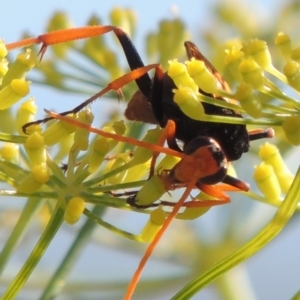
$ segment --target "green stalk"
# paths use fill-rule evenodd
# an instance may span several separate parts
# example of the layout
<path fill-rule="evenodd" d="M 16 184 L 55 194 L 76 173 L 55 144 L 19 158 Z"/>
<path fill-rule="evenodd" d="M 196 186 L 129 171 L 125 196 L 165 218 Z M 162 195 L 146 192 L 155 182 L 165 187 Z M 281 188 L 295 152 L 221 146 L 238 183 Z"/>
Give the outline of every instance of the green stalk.
<path fill-rule="evenodd" d="M 32 218 L 36 215 L 37 212 L 44 203 L 45 202 L 40 199 L 32 197 L 28 199 L 26 204 L 22 211 L 22 213 L 9 238 L 5 244 L 1 252 L 0 257 L 0 274 L 2 272 L 9 259 L 14 252 L 15 249 L 26 233 L 28 227 L 31 223 Z"/>
<path fill-rule="evenodd" d="M 15 299 L 15 298 L 26 282 L 45 252 L 61 225 L 63 221 L 64 214 L 64 210 L 61 208 L 57 208 L 49 222 L 46 228 L 35 247 L 28 258 L 24 265 L 3 295 L 0 299 L 7 300 Z"/>
<path fill-rule="evenodd" d="M 66 278 L 68 276 L 79 257 L 82 253 L 83 248 L 87 246 L 87 242 L 93 232 L 94 229 L 97 225 L 97 223 L 90 219 L 88 219 L 81 229 L 72 245 L 71 245 L 69 250 L 66 254 L 62 261 L 62 262 L 57 270 L 46 287 L 40 299 L 43 300 L 48 299 L 52 299 L 59 295 L 61 291 L 67 282 Z M 96 216 L 104 213 L 105 209 L 103 206 L 95 206 L 93 212 Z"/>

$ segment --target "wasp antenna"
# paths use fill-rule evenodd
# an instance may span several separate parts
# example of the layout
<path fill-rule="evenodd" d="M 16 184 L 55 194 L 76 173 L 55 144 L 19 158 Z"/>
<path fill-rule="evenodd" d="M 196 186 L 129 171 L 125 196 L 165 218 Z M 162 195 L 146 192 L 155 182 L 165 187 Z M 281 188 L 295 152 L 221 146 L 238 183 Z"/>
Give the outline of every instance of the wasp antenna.
<path fill-rule="evenodd" d="M 60 113 L 60 115 L 64 116 L 70 114 L 75 114 L 82 110 L 82 109 L 90 104 L 108 92 L 112 90 L 118 91 L 125 85 L 151 70 L 159 66 L 157 64 L 152 64 L 136 69 L 120 77 L 111 82 L 103 89 L 99 92 L 89 98 L 82 103 L 71 110 Z M 28 123 L 22 126 L 23 133 L 26 133 L 26 131 L 29 126 L 38 124 L 45 123 L 53 119 L 53 117 L 49 117 L 47 118 Z M 45 52 L 47 47 L 46 45 L 43 45 L 40 51 L 41 59 Z"/>

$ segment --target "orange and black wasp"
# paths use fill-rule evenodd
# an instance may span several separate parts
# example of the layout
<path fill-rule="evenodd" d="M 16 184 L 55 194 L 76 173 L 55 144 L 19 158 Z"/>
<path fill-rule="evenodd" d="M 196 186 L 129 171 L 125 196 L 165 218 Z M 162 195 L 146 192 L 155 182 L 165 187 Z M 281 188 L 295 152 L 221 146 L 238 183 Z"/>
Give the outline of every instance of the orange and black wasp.
<path fill-rule="evenodd" d="M 121 44 L 128 62 L 131 72 L 112 82 L 104 89 L 72 110 L 38 121 L 33 123 L 42 123 L 54 117 L 58 119 L 65 119 L 64 115 L 77 112 L 111 90 L 117 90 L 129 82 L 134 80 L 138 86 L 138 90 L 130 101 L 125 114 L 129 119 L 150 123 L 159 124 L 162 128 L 166 128 L 165 135 L 170 150 L 158 145 L 149 144 L 131 140 L 116 135 L 109 136 L 118 140 L 132 143 L 138 146 L 149 147 L 154 153 L 154 161 L 157 154 L 161 152 L 177 156 L 182 159 L 170 170 L 162 170 L 159 175 L 163 183 L 166 192 L 181 187 L 186 187 L 185 191 L 177 203 L 173 204 L 173 209 L 160 230 L 149 246 L 133 279 L 125 297 L 129 300 L 144 266 L 160 238 L 182 206 L 211 206 L 216 205 L 215 201 L 206 202 L 198 201 L 185 202 L 193 188 L 197 188 L 220 200 L 221 204 L 229 202 L 229 197 L 215 184 L 222 183 L 230 187 L 229 190 L 239 190 L 246 191 L 250 188 L 246 183 L 227 174 L 228 162 L 238 160 L 244 152 L 248 152 L 250 142 L 261 138 L 272 137 L 273 133 L 272 129 L 248 131 L 245 125 L 224 123 L 219 123 L 195 120 L 184 114 L 173 100 L 173 91 L 176 87 L 172 80 L 159 64 L 145 66 L 133 43 L 123 30 L 114 26 L 94 26 L 90 27 L 75 28 L 53 32 L 7 45 L 8 49 L 42 43 L 41 56 L 45 52 L 48 46 L 55 44 L 104 34 L 113 31 Z M 220 89 L 230 91 L 229 86 L 208 60 L 206 59 L 192 42 L 188 41 L 184 45 L 189 59 L 193 58 L 204 62 L 207 68 L 213 75 L 217 81 Z M 239 119 L 243 116 L 237 111 L 208 103 L 202 103 L 206 114 L 210 115 L 227 116 Z M 222 101 L 235 102 L 235 101 L 199 90 L 202 94 Z M 105 136 L 101 131 L 74 121 L 69 121 L 89 130 Z M 128 201 L 131 205 L 139 207 L 137 200 L 138 194 L 134 194 Z M 147 72 L 154 67 L 155 73 L 152 79 Z M 28 123 L 24 126 L 24 130 L 32 124 Z M 162 204 L 170 205 L 171 204 L 161 201 Z"/>
<path fill-rule="evenodd" d="M 40 52 L 42 56 L 49 45 L 55 44 L 104 34 L 113 31 L 120 42 L 129 65 L 131 72 L 112 82 L 101 91 L 73 109 L 60 114 L 76 113 L 101 96 L 111 90 L 117 90 L 134 79 L 139 89 L 133 96 L 125 112 L 125 116 L 129 119 L 149 123 L 159 124 L 163 129 L 170 120 L 174 122 L 175 128 L 172 133 L 167 135 L 168 146 L 172 149 L 190 155 L 201 148 L 201 152 L 209 151 L 211 158 L 211 167 L 214 163 L 219 167 L 214 171 L 202 176 L 197 183 L 197 187 L 203 190 L 207 186 L 221 182 L 243 190 L 248 190 L 247 184 L 227 174 L 227 166 L 229 161 L 234 161 L 240 158 L 242 154 L 248 151 L 250 141 L 273 136 L 272 129 L 247 131 L 246 125 L 210 122 L 195 120 L 184 114 L 179 107 L 173 100 L 173 91 L 176 87 L 172 80 L 159 64 L 145 66 L 139 54 L 129 36 L 120 28 L 108 25 L 104 26 L 95 26 L 69 29 L 57 31 L 41 35 L 36 38 L 31 38 L 15 43 L 6 45 L 10 49 L 27 45 L 41 43 L 42 47 Z M 215 68 L 201 53 L 194 43 L 187 41 L 183 44 L 186 49 L 187 57 L 203 61 L 206 67 L 213 75 L 217 81 L 220 89 L 230 91 L 229 86 Z M 202 103 L 206 114 L 210 115 L 227 116 L 238 118 L 242 118 L 241 112 L 208 103 Z M 176 185 L 185 184 L 177 176 L 175 170 L 165 173 L 166 181 L 172 182 Z M 219 100 L 235 103 L 237 101 L 213 94 L 209 94 L 199 89 L 200 93 Z M 155 73 L 152 80 L 147 72 L 155 67 Z M 129 203 L 134 206 L 134 198 L 130 197 Z M 47 121 L 50 117 L 33 123 L 39 123 Z M 24 126 L 24 130 L 32 124 L 28 123 Z M 183 142 L 181 147 L 178 141 Z"/>

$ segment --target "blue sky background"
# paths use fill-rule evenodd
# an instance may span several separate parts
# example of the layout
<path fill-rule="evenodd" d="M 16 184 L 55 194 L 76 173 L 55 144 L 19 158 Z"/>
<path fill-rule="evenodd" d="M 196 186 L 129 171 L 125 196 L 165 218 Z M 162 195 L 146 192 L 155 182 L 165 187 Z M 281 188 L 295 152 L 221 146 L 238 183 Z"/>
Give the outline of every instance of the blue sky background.
<path fill-rule="evenodd" d="M 139 32 L 141 33 L 154 28 L 159 20 L 171 16 L 170 8 L 174 5 L 178 6 L 179 13 L 185 21 L 189 30 L 193 31 L 193 29 L 200 26 L 205 27 L 211 17 L 211 9 L 217 0 L 192 1 L 180 0 L 175 1 L 169 0 L 160 0 L 159 3 L 150 1 L 129 0 L 109 1 L 74 1 L 70 2 L 57 0 L 47 1 L 31 1 L 1 0 L 1 7 L 0 30 L 0 36 L 8 41 L 18 39 L 23 28 L 35 34 L 39 34 L 43 31 L 46 20 L 53 11 L 58 10 L 67 11 L 71 18 L 77 26 L 82 26 L 92 13 L 105 17 L 113 6 L 128 7 L 133 7 L 139 15 L 139 24 L 140 28 Z M 276 14 L 282 0 L 269 0 L 265 1 L 253 0 L 245 0 L 246 6 L 246 10 L 249 10 L 249 14 L 253 13 L 261 15 L 265 15 L 267 21 L 271 20 L 269 12 L 272 8 L 272 15 Z M 241 1 L 230 1 L 233 3 Z"/>
<path fill-rule="evenodd" d="M 180 15 L 193 35 L 197 34 L 196 29 L 206 27 L 211 17 L 211 9 L 216 0 L 197 1 L 193 0 L 171 0 L 149 1 L 138 0 L 100 1 L 63 1 L 59 0 L 43 1 L 34 0 L 30 1 L 1 0 L 0 37 L 9 42 L 17 40 L 25 29 L 35 35 L 43 33 L 47 19 L 58 9 L 67 12 L 76 26 L 83 26 L 92 13 L 102 16 L 104 23 L 108 23 L 108 14 L 113 6 L 128 7 L 134 8 L 139 17 L 139 28 L 137 34 L 137 47 L 143 54 L 143 46 L 140 37 L 150 30 L 155 30 L 160 19 L 172 17 L 171 8 L 175 3 L 178 8 Z M 250 277 L 253 283 L 257 299 L 287 299 L 300 288 L 300 260 L 298 256 L 300 252 L 300 240 L 299 227 L 294 224 L 262 251 L 249 260 L 248 266 L 250 271 Z M 280 4 L 285 0 L 268 1 L 246 0 L 249 12 L 254 11 L 265 16 L 267 25 L 271 26 L 272 16 L 280 8 Z M 53 253 L 60 255 L 58 249 L 52 249 Z M 295 274 L 290 274 L 293 268 Z M 268 12 L 272 11 L 272 15 Z M 43 107 L 47 107 L 46 103 Z"/>

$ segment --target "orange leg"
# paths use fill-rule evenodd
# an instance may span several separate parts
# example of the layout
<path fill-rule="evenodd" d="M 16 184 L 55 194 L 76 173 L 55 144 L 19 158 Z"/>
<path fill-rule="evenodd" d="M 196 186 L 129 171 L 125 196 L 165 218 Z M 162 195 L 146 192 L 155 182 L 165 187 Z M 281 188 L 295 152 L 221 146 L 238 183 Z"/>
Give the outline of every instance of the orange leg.
<path fill-rule="evenodd" d="M 242 190 L 238 188 L 230 185 L 224 184 L 220 184 L 212 186 L 197 183 L 197 186 L 200 190 L 209 195 L 215 197 L 215 199 L 211 200 L 189 201 L 184 203 L 184 207 L 193 207 L 197 208 L 202 207 L 209 207 L 213 206 L 226 204 L 230 203 L 230 197 L 223 191 L 240 191 Z"/>
<path fill-rule="evenodd" d="M 67 117 L 60 114 L 55 113 L 48 110 L 44 111 L 52 117 L 50 118 L 56 119 L 72 124 L 89 131 L 100 135 L 107 138 L 111 138 L 121 142 L 129 143 L 136 146 L 147 148 L 153 151 L 154 152 L 162 153 L 178 157 L 183 159 L 184 158 L 188 160 L 190 159 L 189 156 L 183 153 L 167 148 L 154 144 L 149 143 L 144 141 L 142 141 L 129 137 L 127 137 L 103 131 L 103 130 L 88 125 L 81 122 Z"/>
<path fill-rule="evenodd" d="M 99 25 L 97 26 L 89 26 L 77 28 L 73 28 L 55 31 L 48 33 L 37 36 L 39 37 L 25 39 L 17 42 L 11 43 L 6 45 L 7 49 L 11 50 L 16 48 L 29 46 L 33 44 L 43 44 L 40 51 L 41 59 L 48 48 L 46 47 L 53 45 L 66 42 L 71 41 L 93 37 L 105 34 L 109 32 L 113 32 L 118 39 L 122 47 L 127 60 L 131 70 L 133 70 L 144 67 L 142 60 L 137 51 L 134 45 L 128 35 L 120 28 L 114 26 L 108 25 Z M 135 80 L 139 88 L 148 100 L 150 98 L 151 92 L 152 82 L 148 74 L 144 73 L 144 74 Z"/>
<path fill-rule="evenodd" d="M 230 202 L 229 196 L 224 193 L 221 189 L 207 185 L 197 183 L 200 174 L 195 174 L 194 178 L 189 182 L 183 194 L 179 200 L 174 206 L 172 211 L 165 221 L 162 227 L 148 247 L 129 285 L 124 299 L 130 299 L 134 291 L 143 270 L 147 262 L 164 233 L 167 229 L 172 221 L 183 206 L 190 207 L 198 207 L 197 202 L 199 203 L 200 207 L 207 206 L 211 206 L 219 204 L 224 204 Z M 131 138 L 109 133 L 61 115 L 46 111 L 52 117 L 72 124 L 108 138 L 112 138 L 121 142 L 130 143 L 134 145 L 150 149 L 155 153 L 163 153 L 176 156 L 182 159 L 195 159 L 183 153 L 167 148 L 162 147 L 162 144 L 166 137 L 174 131 L 174 122 L 169 121 L 159 141 L 159 145 L 155 144 L 152 144 Z M 192 201 L 185 203 L 186 200 L 189 196 L 192 190 L 197 187 L 220 200 L 220 201 Z M 239 190 L 236 186 L 235 190 Z M 228 188 L 228 185 L 224 185 Z"/>
<path fill-rule="evenodd" d="M 96 26 L 89 26 L 78 28 L 74 28 L 59 30 L 37 36 L 39 37 L 25 39 L 17 42 L 6 44 L 7 49 L 11 50 L 16 48 L 29 46 L 33 44 L 43 44 L 40 51 L 41 59 L 48 48 L 46 47 L 53 45 L 70 41 L 93 37 L 105 34 L 109 32 L 113 32 L 119 40 L 131 70 L 133 71 L 108 85 L 105 89 L 93 96 L 77 107 L 72 111 L 66 112 L 66 114 L 78 111 L 104 94 L 111 90 L 118 90 L 125 84 L 135 79 L 139 89 L 145 97 L 145 101 L 150 101 L 152 90 L 152 81 L 147 72 L 151 69 L 158 68 L 158 65 L 152 65 L 145 67 L 134 45 L 127 34 L 120 28 L 109 25 L 100 25 Z M 29 125 L 25 125 L 24 130 Z M 42 123 L 42 120 L 37 123 Z"/>
<path fill-rule="evenodd" d="M 150 65 L 139 68 L 132 71 L 122 76 L 111 82 L 103 89 L 98 93 L 89 98 L 85 101 L 73 109 L 65 112 L 61 113 L 61 115 L 65 115 L 79 112 L 81 110 L 85 107 L 93 102 L 108 92 L 113 90 L 117 91 L 122 87 L 130 82 L 139 78 L 146 73 L 151 70 L 158 67 L 160 65 L 158 64 L 150 64 Z M 50 118 L 47 118 L 28 123 L 23 126 L 23 130 L 25 134 L 26 130 L 29 126 L 46 122 L 54 118 L 52 117 L 48 117 Z"/>
<path fill-rule="evenodd" d="M 230 200 L 229 196 L 224 193 L 216 187 L 214 187 L 207 185 L 201 185 L 201 189 L 208 194 L 216 196 L 220 201 L 207 201 L 195 201 L 185 202 L 186 198 L 188 197 L 192 190 L 196 186 L 197 178 L 189 183 L 185 191 L 179 201 L 175 204 L 174 208 L 170 214 L 165 221 L 162 227 L 148 247 L 136 270 L 125 295 L 124 300 L 130 300 L 132 296 L 137 285 L 143 270 L 148 260 L 152 254 L 156 246 L 160 240 L 162 236 L 169 226 L 172 221 L 176 216 L 182 206 L 191 207 L 202 207 L 228 203 Z M 222 186 L 228 188 L 233 188 L 233 187 L 226 185 Z M 234 189 L 238 190 L 237 188 Z"/>
<path fill-rule="evenodd" d="M 176 126 L 174 121 L 170 120 L 168 120 L 168 122 L 166 126 L 165 126 L 161 135 L 156 145 L 159 146 L 163 146 L 166 140 L 168 140 L 171 136 L 172 138 L 175 136 L 175 132 Z M 153 155 L 151 162 L 150 169 L 149 178 L 151 178 L 154 174 L 155 165 L 158 155 L 162 152 L 154 152 Z M 174 150 L 174 151 L 178 152 L 175 150 Z"/>
<path fill-rule="evenodd" d="M 42 57 L 46 51 L 48 46 L 54 45 L 71 41 L 93 37 L 105 34 L 112 31 L 116 33 L 116 35 L 125 33 L 117 27 L 109 25 L 99 25 L 97 26 L 89 26 L 59 30 L 43 34 L 38 36 L 34 38 L 29 38 L 19 41 L 7 44 L 6 45 L 7 50 L 11 50 L 22 47 L 26 47 L 35 44 L 42 44 L 42 47 L 40 51 Z"/>
<path fill-rule="evenodd" d="M 169 226 L 174 218 L 175 218 L 180 209 L 183 205 L 186 199 L 189 195 L 194 187 L 195 187 L 196 181 L 195 179 L 194 181 L 190 182 L 187 187 L 185 191 L 179 200 L 175 205 L 172 211 L 167 218 L 164 223 L 162 227 L 156 235 L 152 242 L 149 245 L 143 257 L 140 262 L 138 267 L 128 287 L 127 291 L 125 295 L 124 300 L 129 300 L 134 292 L 142 272 L 148 260 L 152 254 L 156 246 L 160 240 L 162 236 Z"/>

